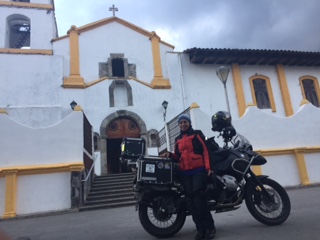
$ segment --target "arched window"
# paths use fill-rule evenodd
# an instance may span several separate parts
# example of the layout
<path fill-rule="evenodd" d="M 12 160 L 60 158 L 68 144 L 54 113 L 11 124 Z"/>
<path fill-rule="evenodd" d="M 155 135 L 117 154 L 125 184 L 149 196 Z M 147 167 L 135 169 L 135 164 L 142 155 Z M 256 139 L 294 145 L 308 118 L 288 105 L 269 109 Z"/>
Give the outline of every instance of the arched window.
<path fill-rule="evenodd" d="M 317 78 L 310 76 L 304 76 L 299 79 L 302 92 L 303 98 L 306 99 L 315 106 L 320 108 L 320 104 L 319 100 L 320 96 L 319 83 Z"/>
<path fill-rule="evenodd" d="M 258 108 L 263 109 L 272 109 L 273 112 L 276 112 L 276 109 L 273 96 L 270 80 L 268 77 L 260 75 L 256 75 L 251 77 L 250 78 L 250 82 L 253 99 L 254 103 Z"/>
<path fill-rule="evenodd" d="M 23 15 L 18 14 L 14 14 L 7 17 L 7 25 L 8 31 L 7 29 L 6 43 L 6 47 L 13 48 L 30 48 L 30 39 L 31 27 L 31 23 L 29 18 Z"/>
<path fill-rule="evenodd" d="M 131 87 L 127 80 L 114 80 L 110 86 L 109 87 L 109 97 L 110 107 L 118 107 L 129 106 L 133 106 L 132 88 Z"/>
<path fill-rule="evenodd" d="M 148 131 L 148 147 L 159 147 L 159 134 L 157 130 L 153 129 L 152 129 Z"/>

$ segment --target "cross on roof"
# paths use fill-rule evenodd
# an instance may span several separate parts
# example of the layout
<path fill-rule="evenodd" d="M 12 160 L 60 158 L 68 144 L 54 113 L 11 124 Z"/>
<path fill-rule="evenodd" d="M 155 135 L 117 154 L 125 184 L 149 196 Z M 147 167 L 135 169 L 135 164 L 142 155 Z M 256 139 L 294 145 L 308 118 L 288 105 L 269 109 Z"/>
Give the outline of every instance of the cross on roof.
<path fill-rule="evenodd" d="M 112 7 L 109 8 L 109 11 L 113 11 L 113 16 L 115 16 L 115 11 L 118 11 L 118 8 L 115 7 L 113 3 Z"/>

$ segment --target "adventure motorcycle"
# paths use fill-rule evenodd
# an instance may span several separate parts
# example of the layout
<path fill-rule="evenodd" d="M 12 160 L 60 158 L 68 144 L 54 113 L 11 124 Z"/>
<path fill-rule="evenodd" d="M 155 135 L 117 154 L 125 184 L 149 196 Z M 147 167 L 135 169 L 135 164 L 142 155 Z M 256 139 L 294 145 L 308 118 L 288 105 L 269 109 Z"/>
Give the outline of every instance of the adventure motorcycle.
<path fill-rule="evenodd" d="M 291 209 L 291 205 L 289 197 L 287 193 L 283 187 L 275 181 L 264 175 L 256 176 L 250 167 L 254 165 L 261 165 L 266 163 L 266 159 L 252 150 L 251 144 L 244 138 L 240 134 L 236 136 L 237 140 L 236 143 L 232 141 L 236 134 L 235 129 L 231 126 L 221 129 L 220 135 L 223 137 L 224 145 L 221 149 L 214 140 L 214 137 L 206 140 L 209 152 L 216 161 L 212 163 L 215 174 L 208 178 L 207 187 L 202 194 L 206 194 L 208 207 L 212 211 L 219 213 L 238 209 L 244 200 L 247 207 L 252 216 L 257 220 L 262 223 L 270 226 L 282 224 L 289 216 Z M 179 232 L 184 225 L 187 215 L 190 215 L 187 208 L 185 194 L 177 172 L 177 164 L 170 159 L 146 157 L 142 155 L 137 161 L 137 177 L 133 187 L 137 202 L 136 206 L 141 224 L 146 231 L 153 236 L 160 238 L 168 238 Z"/>

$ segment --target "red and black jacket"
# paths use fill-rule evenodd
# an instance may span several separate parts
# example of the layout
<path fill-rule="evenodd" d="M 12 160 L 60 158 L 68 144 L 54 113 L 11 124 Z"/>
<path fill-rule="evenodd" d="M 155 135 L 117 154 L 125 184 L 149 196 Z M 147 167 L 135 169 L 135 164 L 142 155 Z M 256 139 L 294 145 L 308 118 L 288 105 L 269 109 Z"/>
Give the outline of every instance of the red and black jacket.
<path fill-rule="evenodd" d="M 210 164 L 208 151 L 205 142 L 205 138 L 203 134 L 200 130 L 194 130 L 191 128 L 185 132 L 181 132 L 179 136 L 175 140 L 175 150 L 171 157 L 175 160 L 179 162 L 179 166 L 180 170 L 184 171 L 193 170 L 199 168 L 205 168 L 208 172 L 210 169 Z"/>

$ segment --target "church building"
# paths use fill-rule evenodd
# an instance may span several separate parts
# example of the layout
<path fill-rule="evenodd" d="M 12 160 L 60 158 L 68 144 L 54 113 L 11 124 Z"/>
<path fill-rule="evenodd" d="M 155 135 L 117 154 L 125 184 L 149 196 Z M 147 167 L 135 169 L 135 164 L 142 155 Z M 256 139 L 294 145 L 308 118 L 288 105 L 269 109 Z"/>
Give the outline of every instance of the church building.
<path fill-rule="evenodd" d="M 58 33 L 55 12 L 54 0 L 0 0 L 0 216 L 8 218 L 24 215 L 69 209 L 77 204 L 81 182 L 93 164 L 95 177 L 126 172 L 120 164 L 121 142 L 124 137 L 145 139 L 147 155 L 156 155 L 163 150 L 173 150 L 174 138 L 177 134 L 177 116 L 182 113 L 190 114 L 194 128 L 202 130 L 208 138 L 216 134 L 211 131 L 211 115 L 220 110 L 230 110 L 235 128 L 250 141 L 255 149 L 268 158 L 267 165 L 253 169 L 260 174 L 269 175 L 284 186 L 307 185 L 320 182 L 320 130 L 319 126 L 320 112 L 320 90 L 319 86 L 320 70 L 320 53 L 273 50 L 225 49 L 195 47 L 176 53 L 173 45 L 162 40 L 155 31 L 146 30 L 114 15 L 83 26 L 71 26 L 67 33 Z M 230 70 L 226 83 L 222 83 L 216 73 L 222 65 Z"/>

